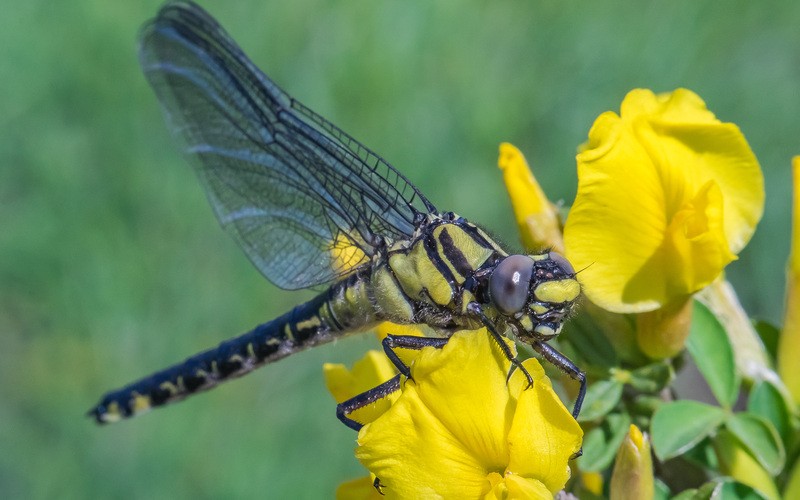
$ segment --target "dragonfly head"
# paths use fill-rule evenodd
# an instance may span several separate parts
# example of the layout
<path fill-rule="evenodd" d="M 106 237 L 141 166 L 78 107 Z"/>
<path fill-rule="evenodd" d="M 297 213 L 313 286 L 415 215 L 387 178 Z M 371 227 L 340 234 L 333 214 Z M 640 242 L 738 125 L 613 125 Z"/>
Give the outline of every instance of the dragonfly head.
<path fill-rule="evenodd" d="M 520 340 L 548 340 L 559 334 L 564 320 L 569 314 L 580 293 L 580 286 L 576 278 L 574 268 L 564 257 L 554 251 L 542 254 L 526 255 L 511 255 L 500 261 L 494 269 L 489 279 L 489 297 L 492 304 L 507 323 L 513 325 Z"/>

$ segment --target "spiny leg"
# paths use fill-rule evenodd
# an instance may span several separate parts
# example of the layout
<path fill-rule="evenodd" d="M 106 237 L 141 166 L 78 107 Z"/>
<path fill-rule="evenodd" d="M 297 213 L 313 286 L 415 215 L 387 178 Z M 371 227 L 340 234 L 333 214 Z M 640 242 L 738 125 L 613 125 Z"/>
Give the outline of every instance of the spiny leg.
<path fill-rule="evenodd" d="M 397 354 L 394 349 L 407 349 L 420 350 L 426 347 L 433 347 L 439 349 L 445 346 L 450 338 L 426 337 L 388 334 L 382 341 L 382 345 L 387 358 L 391 361 L 401 374 L 411 380 L 413 380 L 409 366 L 404 363 Z"/>
<path fill-rule="evenodd" d="M 573 417 L 577 420 L 586 392 L 586 378 L 584 373 L 570 360 L 553 347 L 541 341 L 534 341 L 531 345 L 540 355 L 574 380 L 578 381 L 580 385 L 579 392 L 572 413 Z"/>
<path fill-rule="evenodd" d="M 383 339 L 382 344 L 385 352 L 390 361 L 395 365 L 401 374 L 373 388 L 337 405 L 337 418 L 348 427 L 357 431 L 364 425 L 348 417 L 355 411 L 379 400 L 400 389 L 401 375 L 411 379 L 410 369 L 399 357 L 393 349 L 399 348 L 419 350 L 425 347 L 441 348 L 448 342 L 448 338 L 436 338 L 396 335 L 389 334 Z"/>
<path fill-rule="evenodd" d="M 574 380 L 578 381 L 580 385 L 578 395 L 572 413 L 573 417 L 577 420 L 586 392 L 586 382 L 585 373 L 580 370 L 573 362 L 550 345 L 540 341 L 534 341 L 531 345 L 540 355 Z M 576 459 L 582 455 L 582 446 L 571 458 L 571 460 Z"/>
<path fill-rule="evenodd" d="M 365 425 L 348 417 L 355 411 L 379 400 L 400 389 L 400 374 L 391 379 L 371 389 L 360 394 L 337 405 L 336 416 L 345 425 L 353 430 L 358 431 Z"/>
<path fill-rule="evenodd" d="M 396 375 L 395 377 L 375 387 L 356 396 L 337 405 L 337 417 L 344 425 L 358 432 L 365 425 L 349 417 L 353 412 L 386 397 L 400 389 L 400 383 L 401 375 Z M 376 475 L 373 485 L 380 495 L 384 495 L 383 490 L 384 486 Z"/>
<path fill-rule="evenodd" d="M 500 348 L 505 356 L 510 361 L 512 366 L 507 376 L 507 382 L 513 373 L 514 368 L 519 368 L 526 378 L 528 383 L 527 389 L 533 386 L 534 381 L 530 373 L 526 370 L 517 356 L 515 356 L 511 349 L 505 341 L 505 337 L 498 332 L 494 324 L 484 313 L 479 304 L 473 302 L 468 305 L 469 311 L 480 319 Z"/>

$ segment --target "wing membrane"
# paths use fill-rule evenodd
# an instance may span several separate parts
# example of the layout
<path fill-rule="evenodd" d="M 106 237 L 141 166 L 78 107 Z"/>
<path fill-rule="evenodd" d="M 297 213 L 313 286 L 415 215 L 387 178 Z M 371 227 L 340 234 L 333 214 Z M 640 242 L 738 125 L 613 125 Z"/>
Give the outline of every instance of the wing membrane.
<path fill-rule="evenodd" d="M 273 283 L 288 290 L 328 283 L 367 260 L 381 240 L 406 238 L 413 233 L 416 216 L 436 209 L 401 173 L 343 131 L 286 94 L 247 58 L 217 22 L 198 6 L 190 3 L 178 3 L 165 6 L 154 20 L 144 27 L 140 42 L 140 62 L 149 81 L 156 92 L 172 129 L 182 138 L 220 224 L 231 233 L 257 268 Z"/>

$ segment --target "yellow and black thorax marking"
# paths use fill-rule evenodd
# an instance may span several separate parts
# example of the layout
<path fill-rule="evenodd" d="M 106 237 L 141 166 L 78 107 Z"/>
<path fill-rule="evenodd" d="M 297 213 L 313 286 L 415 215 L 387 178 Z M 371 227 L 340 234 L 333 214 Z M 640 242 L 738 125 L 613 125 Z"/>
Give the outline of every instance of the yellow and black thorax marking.
<path fill-rule="evenodd" d="M 476 272 L 507 254 L 478 227 L 451 213 L 444 216 L 431 216 L 413 240 L 393 244 L 373 269 L 371 283 L 375 306 L 383 318 L 398 323 L 426 323 L 434 327 L 448 329 L 471 326 L 473 321 L 465 316 L 465 305 L 474 300 L 467 283 L 474 278 Z"/>

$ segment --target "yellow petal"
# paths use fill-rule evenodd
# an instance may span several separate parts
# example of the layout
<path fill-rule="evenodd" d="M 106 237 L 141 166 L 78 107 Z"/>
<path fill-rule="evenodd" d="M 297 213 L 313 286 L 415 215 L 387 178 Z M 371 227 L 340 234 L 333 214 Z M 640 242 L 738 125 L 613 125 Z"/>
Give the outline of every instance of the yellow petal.
<path fill-rule="evenodd" d="M 348 370 L 343 364 L 324 363 L 323 368 L 327 388 L 333 396 L 337 403 L 341 403 L 366 391 L 390 379 L 397 374 L 397 370 L 381 351 L 368 351 L 362 359 L 354 363 L 352 370 Z M 399 396 L 399 392 L 395 392 L 351 413 L 349 417 L 358 422 L 367 423 L 372 421 L 384 413 Z"/>
<path fill-rule="evenodd" d="M 503 470 L 508 460 L 509 452 L 505 437 L 511 424 L 510 416 L 513 412 L 513 402 L 506 384 L 506 379 L 510 363 L 485 329 L 455 333 L 443 350 L 427 349 L 421 353 L 412 369 L 412 375 L 418 382 L 417 389 L 426 406 L 434 412 L 438 418 L 463 444 L 473 456 L 479 457 L 485 469 Z"/>
<path fill-rule="evenodd" d="M 729 251 L 723 228 L 722 196 L 718 186 L 714 181 L 710 181 L 698 191 L 694 198 L 677 211 L 667 229 L 666 250 L 671 256 L 668 262 L 674 266 L 666 271 L 674 276 L 667 284 L 673 288 L 667 290 L 668 297 L 676 297 L 699 290 L 713 281 L 727 264 L 737 257 Z"/>
<path fill-rule="evenodd" d="M 497 346 L 493 346 L 485 329 L 455 333 L 443 349 L 427 348 L 421 351 L 411 368 L 414 381 L 405 383 L 402 395 L 387 413 L 360 430 L 356 456 L 370 471 L 380 477 L 386 493 L 404 498 L 427 497 L 434 495 L 457 498 L 475 497 L 485 494 L 487 470 L 504 470 L 509 457 L 505 435 L 510 424 L 509 405 L 515 403 L 506 390 L 505 379 L 509 363 Z"/>
<path fill-rule="evenodd" d="M 339 485 L 336 492 L 336 500 L 379 500 L 383 498 L 373 485 L 374 478 L 370 476 L 360 478 L 345 482 Z"/>
<path fill-rule="evenodd" d="M 646 90 L 631 91 L 623 102 L 621 116 L 608 112 L 600 115 L 590 131 L 589 140 L 577 157 L 579 183 L 578 194 L 564 229 L 567 258 L 581 271 L 580 277 L 587 295 L 592 301 L 613 312 L 641 312 L 655 309 L 683 295 L 694 293 L 712 281 L 750 238 L 763 210 L 763 178 L 755 157 L 736 126 L 719 122 L 695 94 L 683 89 L 659 97 Z"/>
<path fill-rule="evenodd" d="M 383 322 L 374 330 L 379 340 L 383 340 L 388 334 L 408 336 L 436 336 L 436 333 L 431 328 L 426 325 L 402 325 L 389 322 Z M 410 367 L 421 351 L 412 349 L 394 348 L 395 353 L 405 365 Z"/>
<path fill-rule="evenodd" d="M 568 216 L 564 232 L 567 257 L 580 272 L 579 277 L 589 299 L 606 309 L 618 312 L 650 310 L 658 307 L 660 298 L 646 292 L 634 297 L 626 288 L 629 282 L 651 259 L 658 258 L 657 252 L 663 241 L 668 221 L 664 201 L 663 186 L 645 151 L 631 134 L 623 134 L 624 126 L 617 115 L 607 112 L 597 119 L 589 134 L 589 148 L 578 155 L 578 194 Z"/>
<path fill-rule="evenodd" d="M 520 500 L 529 499 L 552 500 L 553 494 L 543 483 L 537 480 L 510 474 L 504 478 L 497 473 L 493 473 L 492 476 L 496 476 L 500 480 L 495 479 L 492 483 L 492 488 L 489 493 L 484 496 L 484 500 Z"/>
<path fill-rule="evenodd" d="M 523 154 L 514 146 L 509 143 L 501 143 L 498 165 L 503 172 L 503 177 L 512 205 L 524 248 L 528 251 L 535 251 L 544 248 L 550 248 L 558 252 L 563 252 L 563 239 L 561 235 L 561 225 L 557 210 L 548 199 L 533 175 Z"/>
<path fill-rule="evenodd" d="M 650 119 L 656 140 L 646 144 L 653 157 L 676 170 L 681 182 L 686 182 L 692 192 L 696 192 L 702 186 L 712 180 L 719 185 L 723 196 L 725 218 L 724 231 L 731 252 L 738 253 L 746 245 L 763 213 L 764 199 L 764 185 L 763 176 L 758 162 L 739 128 L 734 124 L 721 122 L 705 107 L 705 103 L 697 95 L 686 89 L 679 89 L 671 93 L 658 95 L 654 98 L 661 103 L 657 114 Z"/>
<path fill-rule="evenodd" d="M 656 116 L 663 122 L 676 124 L 719 123 L 712 112 L 707 109 L 702 99 L 696 94 L 686 89 L 680 88 L 672 92 L 656 94 L 647 89 L 635 89 L 627 94 L 621 105 L 621 114 L 631 119 Z"/>
<path fill-rule="evenodd" d="M 683 350 L 686 341 L 690 332 L 693 301 L 689 298 L 676 300 L 657 310 L 643 313 L 636 316 L 636 332 L 638 344 L 642 352 L 652 359 L 664 359 L 673 357 Z"/>
<path fill-rule="evenodd" d="M 542 384 L 552 389 L 551 380 L 547 377 L 544 369 L 536 358 L 529 358 L 522 363 L 536 384 Z M 519 399 L 520 395 L 529 388 L 527 379 L 520 369 L 515 369 L 508 383 L 508 391 L 513 398 Z"/>
<path fill-rule="evenodd" d="M 359 433 L 356 457 L 365 467 L 380 478 L 387 498 L 476 498 L 484 493 L 486 486 L 486 472 L 480 460 L 464 447 L 459 438 L 453 435 L 421 400 L 414 385 L 409 383 L 403 391 L 403 395 L 384 416 L 363 427 Z"/>
<path fill-rule="evenodd" d="M 794 196 L 793 209 L 792 240 L 789 260 L 787 264 L 787 280 L 784 322 L 778 352 L 778 369 L 780 374 L 795 402 L 800 402 L 800 366 L 797 361 L 800 356 L 800 156 L 793 158 L 793 168 Z"/>
<path fill-rule="evenodd" d="M 793 190 L 794 194 L 792 216 L 792 236 L 791 251 L 788 266 L 789 271 L 796 275 L 800 274 L 800 156 L 795 156 L 792 161 L 793 179 Z"/>
<path fill-rule="evenodd" d="M 590 493 L 598 497 L 602 496 L 604 479 L 602 474 L 598 472 L 582 471 L 580 477 L 583 487 Z"/>
<path fill-rule="evenodd" d="M 510 451 L 508 472 L 521 476 L 535 478 L 543 483 L 553 493 L 563 488 L 570 476 L 568 461 L 581 447 L 583 433 L 579 425 L 554 392 L 548 379 L 544 379 L 534 375 L 535 382 L 533 387 L 522 391 L 519 395 L 516 412 L 508 436 Z M 542 369 L 535 359 L 525 360 L 524 365 L 532 375 Z M 524 381 L 524 376 L 518 370 L 513 376 Z"/>
<path fill-rule="evenodd" d="M 397 370 L 381 351 L 369 350 L 362 359 L 354 363 L 353 367 L 350 371 L 342 364 L 324 363 L 323 370 L 327 387 L 338 404 L 366 391 L 388 380 L 397 374 Z"/>

